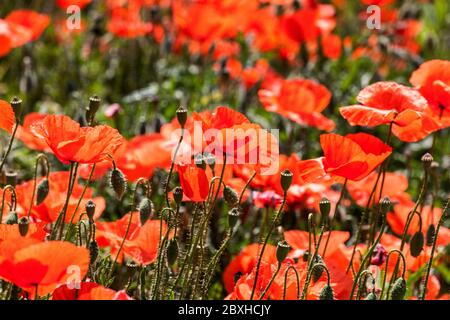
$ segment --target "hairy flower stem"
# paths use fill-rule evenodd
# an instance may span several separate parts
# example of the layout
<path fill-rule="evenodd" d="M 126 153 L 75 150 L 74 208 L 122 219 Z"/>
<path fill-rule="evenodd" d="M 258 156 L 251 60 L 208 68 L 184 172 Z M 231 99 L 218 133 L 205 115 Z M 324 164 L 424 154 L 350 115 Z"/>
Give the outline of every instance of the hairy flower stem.
<path fill-rule="evenodd" d="M 351 291 L 349 298 L 349 300 L 353 300 L 354 295 L 357 284 L 362 273 L 368 260 L 372 255 L 383 234 L 386 224 L 386 214 L 382 213 L 383 222 L 381 226 L 379 234 L 377 238 L 369 249 L 368 251 L 364 257 L 362 262 L 354 279 Z"/>
<path fill-rule="evenodd" d="M 297 294 L 296 296 L 298 301 L 300 297 L 300 281 L 297 269 L 293 266 L 291 265 L 286 269 L 284 277 L 283 294 L 283 299 L 284 301 L 286 297 L 287 283 L 287 278 L 288 274 L 291 269 L 293 270 L 296 276 L 296 281 Z"/>
<path fill-rule="evenodd" d="M 11 205 L 14 211 L 16 211 L 15 210 L 17 203 L 17 196 L 14 187 L 10 185 L 6 185 L 3 189 L 2 202 L 1 201 L 0 214 L 0 224 L 2 223 L 3 219 L 3 214 L 5 202 L 5 196 L 8 189 L 11 193 Z"/>
<path fill-rule="evenodd" d="M 16 123 L 14 129 L 9 141 L 7 149 L 0 164 L 0 173 L 2 172 L 4 165 L 6 162 L 8 156 L 12 148 L 12 147 L 17 130 L 19 126 L 19 121 L 17 118 Z"/>
<path fill-rule="evenodd" d="M 258 261 L 256 267 L 255 278 L 253 283 L 252 290 L 250 298 L 250 300 L 254 300 L 253 299 L 255 292 L 259 274 L 259 271 L 263 256 L 264 252 L 270 237 L 274 229 L 279 222 L 279 220 L 283 211 L 286 201 L 287 193 L 288 192 L 284 191 L 283 200 L 281 205 L 277 213 L 270 226 L 267 234 L 264 240 L 262 248 L 258 258 Z"/>
<path fill-rule="evenodd" d="M 64 241 L 67 241 L 72 229 L 73 225 L 73 221 L 80 206 L 89 185 L 91 181 L 96 167 L 96 163 L 94 163 L 91 170 L 88 178 L 83 189 L 79 199 L 72 215 L 68 226 L 68 230 L 66 232 L 64 239 Z"/>
<path fill-rule="evenodd" d="M 334 221 L 338 210 L 338 208 L 343 198 L 345 191 L 348 179 L 345 179 L 340 195 L 340 196 L 336 204 L 334 212 L 332 217 L 330 221 L 329 227 L 329 231 L 328 236 L 325 243 L 324 249 L 322 254 L 322 258 L 325 258 L 325 256 L 329 241 L 331 237 L 333 224 Z"/>
<path fill-rule="evenodd" d="M 304 286 L 302 292 L 301 298 L 302 300 L 306 299 L 308 289 L 311 279 L 314 263 L 319 252 L 319 248 L 323 237 L 325 227 L 323 226 L 322 226 L 320 231 L 319 238 L 315 246 L 314 254 L 309 253 L 308 261 L 307 272 Z"/>
<path fill-rule="evenodd" d="M 384 276 L 383 275 L 382 286 L 380 296 L 380 301 L 381 299 L 382 301 L 385 288 L 385 286 L 388 270 L 388 264 L 390 257 L 393 253 L 397 253 L 400 258 L 401 258 L 403 265 L 402 277 L 404 278 L 406 270 L 406 262 L 405 258 L 403 254 L 400 250 L 394 249 L 392 249 L 387 255 L 385 263 Z M 390 281 L 393 282 L 391 281 L 395 280 L 393 276 L 392 276 Z M 388 298 L 386 295 L 386 299 Z"/>
<path fill-rule="evenodd" d="M 183 264 L 175 281 L 172 289 L 174 290 L 180 280 L 184 270 L 187 265 L 190 265 L 193 258 L 193 254 L 198 244 L 200 238 L 203 234 L 203 231 L 207 224 L 214 208 L 214 205 L 218 196 L 222 183 L 226 165 L 226 157 L 224 157 L 224 161 L 219 180 L 218 186 L 215 194 L 209 206 L 206 210 L 204 217 L 200 222 L 199 228 L 194 236 L 193 240 L 184 260 Z M 189 273 L 190 266 L 188 270 Z"/>
<path fill-rule="evenodd" d="M 422 289 L 421 293 L 419 297 L 420 300 L 425 300 L 425 298 L 427 291 L 427 286 L 430 273 L 433 260 L 436 248 L 437 241 L 438 235 L 440 228 L 444 222 L 447 217 L 447 215 L 449 208 L 450 203 L 450 199 L 448 199 L 446 205 L 443 210 L 441 217 L 437 225 L 435 233 L 434 233 L 432 249 L 431 250 L 430 257 L 427 263 L 426 268 L 425 276 L 422 283 Z"/>
<path fill-rule="evenodd" d="M 168 207 L 172 207 L 170 206 L 169 197 L 169 186 L 173 171 L 174 167 L 174 166 L 178 152 L 184 137 L 184 128 L 181 128 L 181 132 L 180 137 L 178 143 L 174 152 L 174 156 L 173 157 L 168 175 L 165 186 L 165 194 L 166 206 Z"/>
<path fill-rule="evenodd" d="M 242 191 L 239 197 L 238 204 L 239 205 L 241 205 L 242 199 L 245 193 L 245 192 L 249 186 L 251 182 L 254 178 L 255 177 L 257 172 L 255 171 L 252 175 L 248 180 L 246 184 L 242 190 Z"/>
<path fill-rule="evenodd" d="M 270 288 L 280 269 L 282 264 L 279 262 L 278 261 L 277 268 L 273 274 L 268 284 L 261 294 L 258 300 L 262 300 L 263 299 L 267 292 Z"/>
<path fill-rule="evenodd" d="M 159 287 L 161 276 L 162 271 L 164 263 L 163 264 L 166 245 L 169 235 L 171 228 L 170 229 L 171 214 L 178 215 L 179 206 L 177 204 L 177 212 L 170 208 L 164 208 L 161 212 L 160 220 L 159 239 L 158 249 L 157 262 L 157 272 L 155 280 L 154 288 L 153 293 L 153 299 L 158 299 L 157 290 Z M 165 211 L 169 211 L 168 223 L 168 227 L 164 237 L 162 236 L 163 218 L 163 214 Z"/>
<path fill-rule="evenodd" d="M 353 247 L 352 254 L 348 265 L 346 271 L 348 273 L 352 266 L 355 253 L 356 253 L 356 249 L 361 237 L 363 227 L 365 222 L 368 217 L 369 213 L 369 208 L 376 191 L 380 178 L 383 174 L 383 180 L 382 184 L 384 185 L 385 170 L 387 169 L 389 156 L 383 163 L 378 172 L 377 178 L 374 185 L 361 218 L 356 235 L 355 241 Z M 392 137 L 392 128 L 393 124 L 391 121 L 389 128 L 388 136 L 387 137 L 386 142 L 387 146 L 390 142 Z M 379 199 L 381 199 L 382 194 L 383 186 L 380 188 Z"/>
<path fill-rule="evenodd" d="M 209 287 L 210 282 L 213 276 L 219 260 L 223 253 L 227 247 L 232 237 L 232 232 L 231 230 L 232 229 L 228 230 L 225 238 L 221 245 L 214 255 L 211 259 L 206 268 L 206 272 L 208 272 L 207 276 L 205 278 L 203 288 L 203 293 L 206 294 Z"/>
<path fill-rule="evenodd" d="M 61 241 L 65 225 L 66 211 L 67 213 L 68 206 L 76 180 L 78 167 L 78 163 L 71 163 L 70 167 L 69 180 L 67 193 L 64 205 L 55 223 L 54 228 L 56 231 L 54 236 L 56 236 L 56 232 L 58 232 L 58 225 L 59 227 L 59 235 L 56 237 Z"/>
<path fill-rule="evenodd" d="M 50 166 L 47 157 L 43 154 L 39 154 L 36 159 L 35 165 L 34 178 L 34 182 L 32 196 L 30 202 L 29 208 L 27 213 L 27 217 L 29 220 L 32 209 L 36 192 L 37 180 L 38 170 L 38 166 L 41 159 L 45 160 L 46 170 L 46 178 L 48 179 L 49 174 L 50 170 Z"/>
<path fill-rule="evenodd" d="M 422 204 L 427 187 L 428 181 L 428 170 L 425 170 L 423 181 L 419 195 L 417 200 L 413 209 L 408 215 L 403 232 L 401 240 L 399 251 L 403 252 L 404 247 L 406 243 L 406 239 L 408 234 L 408 230 L 411 222 L 420 204 Z M 392 279 L 396 279 L 399 267 L 399 261 L 397 261 L 397 262 L 394 269 Z M 388 288 L 387 295 L 388 297 L 392 286 L 392 281 L 391 281 Z"/>

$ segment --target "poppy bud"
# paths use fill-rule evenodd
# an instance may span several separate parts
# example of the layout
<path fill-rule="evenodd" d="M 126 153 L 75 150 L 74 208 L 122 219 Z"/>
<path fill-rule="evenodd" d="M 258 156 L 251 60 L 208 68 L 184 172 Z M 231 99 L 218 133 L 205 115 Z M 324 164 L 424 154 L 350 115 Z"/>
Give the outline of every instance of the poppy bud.
<path fill-rule="evenodd" d="M 319 203 L 320 212 L 322 215 L 323 216 L 328 216 L 331 208 L 331 204 L 329 200 L 328 199 L 324 197 L 324 199 L 323 197 Z"/>
<path fill-rule="evenodd" d="M 304 262 L 308 261 L 309 257 L 310 254 L 308 250 L 306 250 L 303 255 L 302 257 Z"/>
<path fill-rule="evenodd" d="M 279 241 L 277 245 L 276 252 L 277 261 L 280 263 L 282 263 L 286 258 L 291 248 L 288 243 L 284 240 L 280 241 Z"/>
<path fill-rule="evenodd" d="M 116 194 L 117 198 L 120 200 L 123 196 L 126 190 L 126 180 L 122 172 L 118 169 L 113 169 L 111 173 L 110 180 L 111 185 Z"/>
<path fill-rule="evenodd" d="M 173 265 L 176 261 L 178 256 L 178 243 L 176 239 L 177 238 L 174 238 L 170 240 L 170 241 L 167 248 L 167 260 L 169 265 Z"/>
<path fill-rule="evenodd" d="M 99 250 L 98 244 L 96 240 L 94 240 L 89 243 L 90 265 L 91 264 L 95 263 L 96 260 L 98 256 Z"/>
<path fill-rule="evenodd" d="M 89 101 L 89 105 L 86 109 L 86 119 L 89 124 L 90 124 L 93 122 L 95 115 L 98 110 L 100 106 L 101 100 L 97 95 L 90 97 Z"/>
<path fill-rule="evenodd" d="M 422 157 L 421 159 L 424 169 L 427 170 L 429 169 L 433 161 L 433 158 L 431 154 L 429 153 L 425 153 Z"/>
<path fill-rule="evenodd" d="M 29 228 L 29 222 L 27 217 L 22 217 L 19 221 L 19 232 L 23 237 L 26 236 L 27 233 Z"/>
<path fill-rule="evenodd" d="M 179 206 L 182 201 L 183 197 L 183 191 L 182 187 L 177 186 L 173 191 L 173 196 L 175 201 Z"/>
<path fill-rule="evenodd" d="M 381 210 L 385 215 L 389 210 L 391 205 L 391 201 L 390 200 L 388 196 L 384 197 L 380 200 L 379 205 L 381 206 Z"/>
<path fill-rule="evenodd" d="M 327 284 L 327 285 L 324 286 L 320 293 L 319 298 L 321 300 L 334 300 L 334 294 L 333 290 L 331 286 Z"/>
<path fill-rule="evenodd" d="M 406 281 L 402 278 L 398 278 L 394 283 L 391 294 L 391 300 L 403 300 L 406 293 Z"/>
<path fill-rule="evenodd" d="M 208 154 L 205 158 L 206 163 L 210 166 L 211 170 L 214 170 L 215 166 L 216 160 L 215 156 L 212 154 Z"/>
<path fill-rule="evenodd" d="M 138 208 L 140 215 L 140 221 L 141 225 L 144 225 L 147 220 L 149 219 L 153 212 L 153 204 L 151 200 L 147 198 L 143 198 L 140 203 Z"/>
<path fill-rule="evenodd" d="M 424 236 L 422 232 L 418 231 L 412 237 L 410 241 L 410 252 L 413 257 L 418 257 L 420 254 L 423 248 L 424 244 Z"/>
<path fill-rule="evenodd" d="M 201 154 L 196 154 L 194 158 L 194 162 L 198 168 L 200 168 L 204 170 L 206 169 L 206 162 L 204 156 Z"/>
<path fill-rule="evenodd" d="M 235 190 L 227 186 L 226 185 L 223 192 L 223 196 L 228 205 L 232 207 L 236 206 L 239 200 L 239 198 Z"/>
<path fill-rule="evenodd" d="M 187 120 L 187 109 L 183 107 L 180 106 L 177 110 L 176 113 L 177 119 L 182 129 L 183 127 L 184 129 L 185 124 Z"/>
<path fill-rule="evenodd" d="M 284 192 L 287 192 L 292 182 L 293 176 L 292 172 L 290 170 L 286 169 L 281 172 L 281 185 Z"/>
<path fill-rule="evenodd" d="M 49 192 L 49 180 L 46 178 L 44 178 L 39 184 L 37 187 L 36 194 L 37 192 L 36 199 L 36 205 L 40 205 L 46 198 Z"/>
<path fill-rule="evenodd" d="M 434 224 L 430 224 L 427 230 L 426 235 L 426 245 L 428 246 L 432 246 L 433 244 L 436 230 Z"/>
<path fill-rule="evenodd" d="M 240 216 L 240 212 L 238 208 L 232 208 L 228 213 L 228 224 L 230 229 L 234 228 L 234 227 L 238 221 Z"/>
<path fill-rule="evenodd" d="M 85 206 L 85 209 L 88 216 L 90 220 L 94 220 L 93 219 L 95 213 L 96 205 L 92 200 L 88 200 Z"/>
<path fill-rule="evenodd" d="M 21 99 L 17 97 L 13 97 L 11 101 L 10 102 L 12 108 L 15 114 L 16 119 L 18 119 L 20 117 L 22 110 L 22 101 Z"/>
<path fill-rule="evenodd" d="M 312 274 L 312 278 L 313 282 L 317 282 L 321 277 L 324 271 L 324 267 L 321 265 L 319 264 L 323 264 L 323 261 L 321 257 L 316 255 L 315 264 L 313 267 Z"/>
<path fill-rule="evenodd" d="M 372 292 L 370 293 L 366 296 L 365 300 L 377 300 L 377 297 L 375 293 Z"/>
<path fill-rule="evenodd" d="M 8 216 L 6 222 L 6 224 L 10 225 L 17 224 L 18 222 L 18 216 L 16 212 L 17 211 L 11 211 Z"/>

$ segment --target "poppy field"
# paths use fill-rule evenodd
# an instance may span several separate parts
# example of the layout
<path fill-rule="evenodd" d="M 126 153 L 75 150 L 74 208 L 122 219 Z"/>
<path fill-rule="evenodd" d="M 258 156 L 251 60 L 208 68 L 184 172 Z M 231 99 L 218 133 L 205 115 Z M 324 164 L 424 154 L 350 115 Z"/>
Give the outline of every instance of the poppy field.
<path fill-rule="evenodd" d="M 0 3 L 0 300 L 450 300 L 450 174 L 450 3 L 446 0 L 395 1 L 383 0 L 19 0 Z"/>

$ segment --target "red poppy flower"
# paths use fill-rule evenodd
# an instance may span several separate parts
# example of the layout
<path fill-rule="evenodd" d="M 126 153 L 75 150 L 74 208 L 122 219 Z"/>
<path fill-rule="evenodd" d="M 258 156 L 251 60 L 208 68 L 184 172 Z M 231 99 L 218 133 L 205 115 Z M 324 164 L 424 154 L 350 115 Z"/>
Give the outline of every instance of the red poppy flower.
<path fill-rule="evenodd" d="M 85 7 L 87 5 L 93 1 L 91 0 L 57 0 L 56 2 L 59 7 L 64 10 L 73 5 L 78 7 L 81 9 Z"/>
<path fill-rule="evenodd" d="M 19 240 L 25 237 L 20 234 L 19 229 L 19 225 L 17 224 L 9 225 L 1 223 L 0 226 L 0 243 L 3 241 L 15 240 Z M 48 233 L 44 230 L 45 226 L 45 223 L 30 223 L 29 225 L 27 234 L 24 236 L 27 238 L 32 238 L 38 242 L 44 240 L 47 234 Z M 1 195 L 1 189 L 0 191 L 0 197 Z"/>
<path fill-rule="evenodd" d="M 32 204 L 31 217 L 37 221 L 50 222 L 56 221 L 65 203 L 67 192 L 69 177 L 69 172 L 64 171 L 60 172 L 51 172 L 49 176 L 49 192 L 45 200 L 39 205 Z M 78 223 L 81 213 L 88 200 L 92 199 L 96 205 L 96 209 L 94 219 L 98 219 L 103 212 L 106 206 L 104 197 L 94 197 L 92 188 L 88 188 L 83 192 L 84 187 L 76 181 L 73 188 L 72 194 L 68 202 L 67 213 L 65 218 L 67 223 L 71 221 L 72 216 L 74 213 L 82 194 L 82 198 L 77 213 L 74 217 L 73 221 Z M 19 217 L 27 215 L 30 204 L 30 199 L 33 192 L 34 184 L 34 179 L 16 186 L 16 191 L 18 203 L 17 210 Z M 43 179 L 38 178 L 38 183 Z"/>
<path fill-rule="evenodd" d="M 52 294 L 52 300 L 134 300 L 127 295 L 125 290 L 116 291 L 105 287 L 101 285 L 94 282 L 82 282 L 79 288 L 71 288 L 66 285 L 59 286 Z"/>
<path fill-rule="evenodd" d="M 89 264 L 89 251 L 84 248 L 76 246 L 68 242 L 54 241 L 39 243 L 34 242 L 28 238 L 18 239 L 0 242 L 0 277 L 5 280 L 13 283 L 24 290 L 32 294 L 36 291 L 40 297 L 52 292 L 59 285 L 69 280 L 76 280 L 80 282 L 87 272 Z"/>
<path fill-rule="evenodd" d="M 147 265 L 153 263 L 156 259 L 159 245 L 160 225 L 160 220 L 149 220 L 142 226 L 140 226 L 139 219 L 139 214 L 135 211 L 128 234 L 120 255 L 117 261 L 122 262 L 124 256 L 129 257 L 134 261 L 142 265 Z M 109 247 L 111 256 L 115 258 L 118 252 L 120 246 L 126 233 L 130 217 L 128 213 L 118 220 L 111 222 L 97 222 L 97 230 L 96 237 L 99 247 Z M 163 222 L 162 236 L 167 232 L 167 224 Z"/>
<path fill-rule="evenodd" d="M 119 134 L 117 130 L 105 125 L 93 127 L 80 127 L 79 123 L 66 116 L 60 115 L 49 115 L 44 120 L 32 125 L 32 132 L 38 137 L 44 139 L 47 144 L 59 160 L 64 163 L 76 162 L 81 163 L 95 163 L 106 159 L 109 154 L 113 154 L 120 146 L 124 141 L 123 137 Z"/>
<path fill-rule="evenodd" d="M 3 19 L 0 19 L 0 56 L 3 56 L 9 53 L 12 49 L 23 45 L 30 41 L 32 37 L 32 31 L 20 25 L 16 24 L 12 22 L 9 22 Z"/>
<path fill-rule="evenodd" d="M 386 172 L 385 177 L 385 182 L 383 186 L 383 193 L 381 197 L 388 196 L 392 203 L 410 201 L 410 196 L 406 191 L 408 187 L 408 180 L 403 174 L 391 172 Z M 347 190 L 351 196 L 360 207 L 365 207 L 375 184 L 378 174 L 377 172 L 373 172 L 365 178 L 359 181 L 349 181 L 347 185 Z M 374 194 L 372 198 L 373 203 L 379 203 L 379 193 L 381 186 L 381 177 Z"/>
<path fill-rule="evenodd" d="M 111 17 L 107 25 L 108 31 L 115 35 L 119 37 L 126 38 L 134 38 L 146 35 L 152 31 L 153 25 L 150 23 L 142 21 L 140 14 L 140 7 L 131 6 L 127 8 L 123 7 L 119 7 L 112 10 Z"/>
<path fill-rule="evenodd" d="M 411 201 L 409 202 L 396 205 L 395 204 L 393 212 L 388 213 L 387 220 L 393 232 L 398 235 L 402 234 L 406 225 L 407 218 L 409 214 L 414 207 L 414 203 Z M 431 211 L 431 207 L 427 205 L 421 210 L 422 224 L 422 232 L 425 233 L 430 225 L 436 226 L 442 214 L 442 208 L 434 208 Z M 443 225 L 440 229 L 437 241 L 437 246 L 446 246 L 450 241 L 450 230 Z M 411 235 L 419 230 L 419 219 L 416 214 L 412 219 L 407 233 Z"/>
<path fill-rule="evenodd" d="M 6 130 L 8 133 L 12 133 L 15 121 L 15 115 L 13 110 L 11 106 L 8 102 L 1 100 L 0 101 L 0 112 L 2 115 L 0 119 L 0 129 Z"/>
<path fill-rule="evenodd" d="M 301 177 L 306 183 L 328 178 L 343 178 L 357 181 L 362 179 L 368 175 L 386 159 L 392 153 L 392 148 L 374 136 L 364 133 L 359 133 L 343 136 L 332 134 L 324 134 L 320 136 L 320 140 L 324 156 L 320 158 L 302 161 L 298 161 L 298 167 Z"/>
<path fill-rule="evenodd" d="M 256 265 L 259 251 L 262 247 L 258 244 L 250 244 L 243 249 L 228 265 L 225 269 L 223 276 L 223 280 L 225 288 L 230 294 L 233 290 L 235 283 L 234 279 L 236 274 L 240 273 L 244 275 L 251 272 L 251 271 Z M 263 257 L 263 261 L 271 264 L 277 262 L 275 253 L 276 247 L 271 245 L 267 245 Z"/>
<path fill-rule="evenodd" d="M 427 100 L 430 105 L 437 110 L 443 109 L 450 113 L 450 61 L 440 60 L 431 60 L 422 64 L 417 70 L 413 72 L 410 78 L 410 81 Z"/>
<path fill-rule="evenodd" d="M 192 201 L 196 202 L 200 202 L 205 201 L 207 197 L 209 192 L 209 181 L 205 170 L 196 166 L 195 164 L 178 164 L 177 169 L 179 176 L 181 186 L 183 189 L 183 194 L 187 197 Z"/>
<path fill-rule="evenodd" d="M 166 168 L 170 166 L 171 160 L 171 150 L 167 145 L 167 140 L 160 134 L 154 133 L 156 134 L 150 134 L 138 136 L 133 138 L 125 144 L 125 148 L 121 153 L 122 155 L 117 158 L 116 164 L 130 181 L 135 181 L 141 177 L 149 177 L 152 175 L 155 168 Z"/>
<path fill-rule="evenodd" d="M 51 150 L 45 141 L 40 138 L 36 137 L 33 133 L 31 129 L 33 124 L 38 122 L 44 120 L 47 114 L 35 113 L 28 113 L 24 118 L 23 125 L 19 126 L 16 135 L 16 137 L 24 143 L 28 148 L 39 151 L 51 152 Z"/>
<path fill-rule="evenodd" d="M 439 128 L 437 123 L 430 117 L 425 114 L 427 106 L 427 101 L 420 94 L 417 90 L 392 82 L 378 82 L 365 88 L 358 94 L 357 100 L 362 104 L 343 107 L 340 108 L 341 115 L 353 126 L 357 125 L 366 126 L 377 126 L 383 124 L 393 124 L 392 131 L 398 138 L 404 141 L 417 141 L 423 138 L 431 132 Z M 425 135 L 417 133 L 418 129 L 425 132 Z"/>
<path fill-rule="evenodd" d="M 30 10 L 15 10 L 8 15 L 5 19 L 7 22 L 19 25 L 31 31 L 31 40 L 37 40 L 40 36 L 48 26 L 50 23 L 50 16 L 43 14 Z"/>
<path fill-rule="evenodd" d="M 335 125 L 333 121 L 320 114 L 328 105 L 331 98 L 331 94 L 327 88 L 315 81 L 303 79 L 292 79 L 286 80 L 278 79 L 273 82 L 268 89 L 263 89 L 258 92 L 259 98 L 266 110 L 279 113 L 289 119 L 302 125 L 306 125 L 316 127 L 322 130 L 330 131 L 334 129 Z"/>

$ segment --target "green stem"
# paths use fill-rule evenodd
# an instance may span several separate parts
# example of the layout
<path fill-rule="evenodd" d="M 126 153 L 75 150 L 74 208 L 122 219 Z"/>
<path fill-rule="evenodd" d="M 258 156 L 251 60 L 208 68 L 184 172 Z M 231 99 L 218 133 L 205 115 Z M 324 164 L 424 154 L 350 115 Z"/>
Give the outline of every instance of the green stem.
<path fill-rule="evenodd" d="M 259 270 L 262 260 L 263 255 L 269 239 L 273 230 L 278 222 L 285 204 L 286 202 L 287 193 L 285 190 L 283 197 L 283 201 L 272 223 L 269 228 L 268 232 L 264 240 L 263 244 L 258 260 L 256 267 L 255 279 L 254 280 L 251 293 L 250 300 L 253 300 L 259 274 Z"/>
<path fill-rule="evenodd" d="M 17 120 L 12 134 L 9 141 L 8 146 L 1 163 L 0 164 L 0 172 L 2 172 L 3 167 L 6 162 L 6 160 L 12 148 L 12 146 L 17 130 L 19 126 L 19 121 Z"/>

